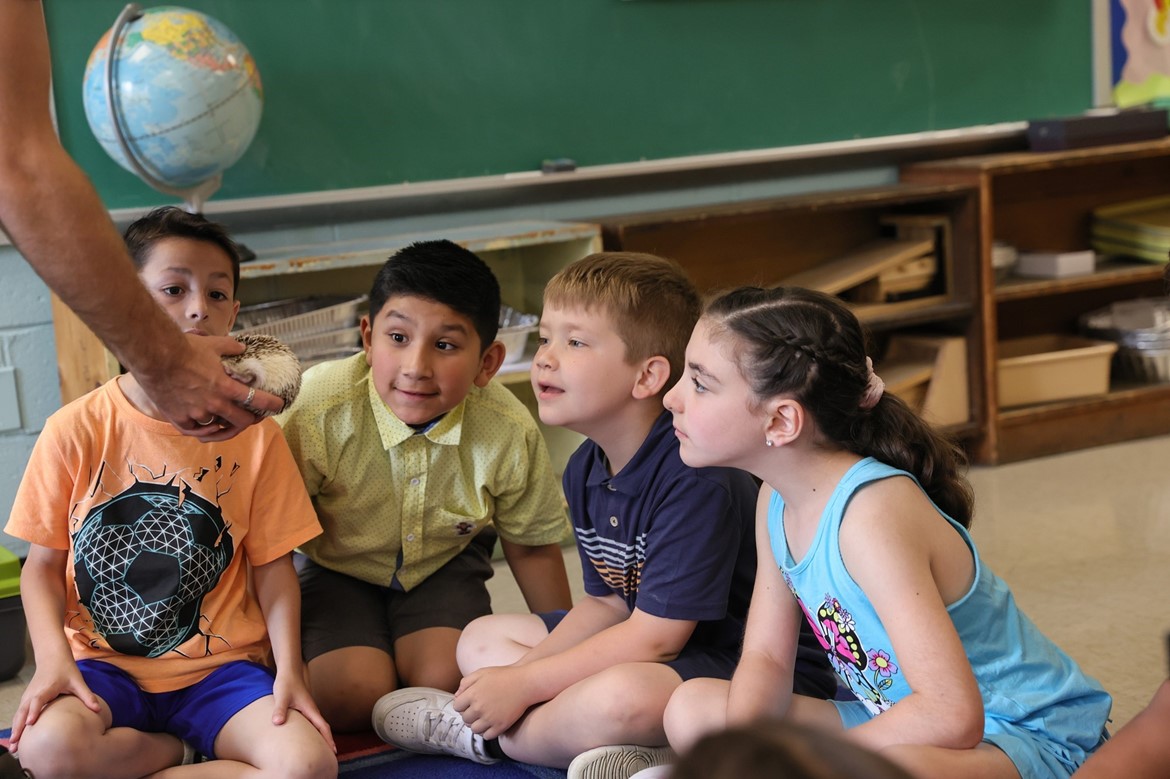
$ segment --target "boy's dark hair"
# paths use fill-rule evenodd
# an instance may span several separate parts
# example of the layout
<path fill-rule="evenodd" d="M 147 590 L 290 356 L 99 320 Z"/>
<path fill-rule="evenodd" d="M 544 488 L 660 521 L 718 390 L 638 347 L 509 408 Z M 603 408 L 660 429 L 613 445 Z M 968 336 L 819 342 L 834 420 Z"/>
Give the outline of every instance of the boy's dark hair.
<path fill-rule="evenodd" d="M 164 239 L 176 237 L 203 241 L 214 244 L 223 250 L 229 258 L 232 267 L 233 295 L 238 287 L 240 271 L 240 250 L 223 226 L 206 218 L 201 214 L 190 213 L 176 206 L 163 206 L 152 210 L 129 225 L 124 232 L 123 237 L 136 268 L 140 270 L 144 267 L 155 244 Z"/>
<path fill-rule="evenodd" d="M 709 304 L 703 316 L 711 325 L 710 336 L 730 345 L 739 370 L 759 403 L 781 395 L 795 399 L 810 412 L 821 435 L 840 448 L 873 458 L 911 473 L 937 506 L 966 528 L 974 515 L 974 491 L 960 472 L 967 462 L 960 448 L 936 432 L 899 398 L 886 391 L 871 408 L 863 408 L 862 401 L 869 385 L 864 332 L 855 315 L 836 298 L 823 293 L 797 287 L 742 287 L 724 294 Z"/>
<path fill-rule="evenodd" d="M 501 305 L 500 287 L 494 273 L 476 254 L 448 240 L 432 240 L 412 243 L 391 256 L 375 277 L 369 296 L 369 314 L 372 321 L 382 309 L 388 299 L 398 296 L 418 297 L 445 305 L 471 320 L 481 341 L 481 354 L 495 340 L 498 330 Z"/>
<path fill-rule="evenodd" d="M 700 295 L 681 267 L 673 261 L 649 254 L 632 252 L 599 252 L 580 259 L 558 272 L 545 286 L 544 301 L 546 306 L 567 307 L 576 306 L 603 311 L 611 317 L 615 329 L 625 345 L 627 362 L 633 363 L 655 356 L 666 357 L 670 365 L 670 376 L 660 394 L 672 388 L 682 375 L 686 346 L 703 307 Z"/>

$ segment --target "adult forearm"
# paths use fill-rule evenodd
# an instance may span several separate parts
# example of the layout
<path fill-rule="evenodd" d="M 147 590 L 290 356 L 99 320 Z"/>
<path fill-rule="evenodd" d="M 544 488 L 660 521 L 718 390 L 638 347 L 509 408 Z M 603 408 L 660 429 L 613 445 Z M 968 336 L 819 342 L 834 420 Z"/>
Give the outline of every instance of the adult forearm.
<path fill-rule="evenodd" d="M 110 349 L 119 360 L 130 369 L 148 374 L 165 370 L 190 350 L 179 330 L 152 299 L 141 284 L 120 237 L 87 179 L 60 147 L 40 142 L 25 144 L 23 152 L 14 157 L 16 147 L 9 147 L 0 168 L 0 218 L 11 240 L 40 277 Z"/>
<path fill-rule="evenodd" d="M 137 370 L 152 371 L 187 351 L 182 336 L 142 287 L 120 237 L 89 180 L 59 144 L 50 118 L 49 52 L 40 3 L 33 0 L 0 0 L 0 225 L 41 278 L 96 333 L 122 362 Z"/>

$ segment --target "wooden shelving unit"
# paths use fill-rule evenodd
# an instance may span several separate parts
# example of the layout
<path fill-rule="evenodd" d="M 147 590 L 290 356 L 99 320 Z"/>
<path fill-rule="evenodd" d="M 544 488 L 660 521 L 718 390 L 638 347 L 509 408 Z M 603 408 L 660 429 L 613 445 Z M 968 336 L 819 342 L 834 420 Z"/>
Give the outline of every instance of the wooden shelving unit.
<path fill-rule="evenodd" d="M 919 299 L 856 307 L 858 315 L 873 336 L 875 353 L 881 355 L 891 335 L 922 332 L 961 337 L 966 341 L 969 411 L 966 421 L 943 426 L 944 431 L 962 440 L 982 441 L 986 427 L 983 367 L 983 329 L 979 321 L 981 286 L 979 275 L 977 192 L 968 185 L 900 185 L 812 194 L 703 207 L 638 213 L 600 220 L 605 249 L 649 252 L 678 261 L 704 293 L 745 284 L 772 286 L 795 274 L 812 271 L 890 233 L 884 219 L 900 215 L 945 216 L 951 233 L 945 289 Z"/>
<path fill-rule="evenodd" d="M 527 313 L 540 313 L 545 282 L 565 265 L 601 248 L 600 227 L 590 224 L 537 221 L 519 221 L 432 232 L 392 235 L 310 245 L 289 246 L 259 251 L 256 259 L 242 265 L 238 296 L 244 305 L 307 295 L 358 295 L 367 293 L 378 269 L 392 253 L 416 240 L 447 238 L 476 252 L 492 269 L 500 283 L 503 302 Z M 67 308 L 54 299 L 53 313 L 63 402 L 68 402 L 115 376 L 121 368 L 95 336 Z M 558 428 L 543 428 L 557 472 L 582 439 L 577 434 Z M 527 363 L 521 361 L 502 372 L 500 377 L 536 414 L 536 405 L 528 382 Z"/>
<path fill-rule="evenodd" d="M 978 461 L 999 463 L 1170 432 L 1170 384 L 1133 385 L 1114 382 L 1106 396 L 1001 410 L 997 401 L 997 342 L 1006 339 L 1046 333 L 1076 334 L 1078 316 L 1116 301 L 1164 294 L 1161 265 L 1123 259 L 1104 261 L 1092 275 L 1050 280 L 1012 279 L 997 284 L 991 263 L 992 242 L 1001 240 L 1020 249 L 1070 251 L 1090 249 L 1091 211 L 1108 204 L 1170 194 L 1170 139 L 1059 152 L 1022 152 L 961 158 L 909 165 L 902 170 L 903 181 L 922 184 L 971 186 L 979 192 L 977 243 L 981 339 L 987 346 L 983 365 L 986 432 L 975 448 Z"/>

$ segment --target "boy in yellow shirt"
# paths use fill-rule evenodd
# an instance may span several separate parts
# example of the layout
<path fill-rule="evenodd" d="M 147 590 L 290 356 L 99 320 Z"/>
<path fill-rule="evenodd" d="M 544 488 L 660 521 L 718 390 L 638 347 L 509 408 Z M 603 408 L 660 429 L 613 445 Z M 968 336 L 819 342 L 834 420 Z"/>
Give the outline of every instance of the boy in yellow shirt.
<path fill-rule="evenodd" d="M 389 258 L 372 285 L 369 314 L 360 321 L 364 353 L 308 369 L 297 402 L 279 418 L 325 532 L 302 547 L 306 558 L 298 561 L 303 598 L 303 651 L 314 696 L 334 731 L 368 730 L 375 701 L 403 684 L 455 690 L 460 680 L 454 649 L 464 626 L 491 611 L 485 580 L 492 575 L 490 557 L 498 533 L 505 556 L 529 607 L 537 612 L 569 607 L 570 595 L 559 542 L 568 534 L 566 515 L 544 441 L 530 412 L 508 389 L 491 380 L 504 360 L 504 348 L 496 339 L 500 308 L 499 284 L 488 266 L 473 253 L 447 240 L 414 243 Z"/>

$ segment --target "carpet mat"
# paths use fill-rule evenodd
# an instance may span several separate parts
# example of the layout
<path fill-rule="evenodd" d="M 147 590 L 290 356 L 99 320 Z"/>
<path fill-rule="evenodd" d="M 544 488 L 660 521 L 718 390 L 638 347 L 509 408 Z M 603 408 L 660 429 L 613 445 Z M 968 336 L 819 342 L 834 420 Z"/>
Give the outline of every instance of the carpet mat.
<path fill-rule="evenodd" d="M 380 741 L 371 733 L 343 735 L 336 738 L 339 753 L 340 775 L 352 779 L 565 779 L 566 773 L 561 770 L 506 761 L 486 766 L 453 757 L 420 755 L 394 749 Z M 0 744 L 7 746 L 11 730 L 0 730 Z"/>

